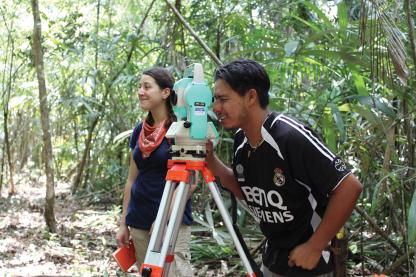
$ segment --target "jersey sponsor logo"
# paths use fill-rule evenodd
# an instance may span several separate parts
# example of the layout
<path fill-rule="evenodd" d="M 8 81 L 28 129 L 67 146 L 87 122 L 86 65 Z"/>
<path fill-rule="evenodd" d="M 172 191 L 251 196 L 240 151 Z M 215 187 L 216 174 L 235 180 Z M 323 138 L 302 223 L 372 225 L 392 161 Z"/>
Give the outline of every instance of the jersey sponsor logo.
<path fill-rule="evenodd" d="M 272 190 L 266 191 L 264 189 L 254 186 L 253 187 L 247 186 L 241 187 L 249 205 L 250 210 L 260 219 L 264 222 L 271 223 L 283 223 L 294 220 L 294 216 L 292 214 L 283 203 L 283 199 L 281 195 L 276 190 Z M 256 207 L 249 204 L 254 203 L 261 207 Z M 276 208 L 273 210 L 266 210 L 263 208 Z"/>
<path fill-rule="evenodd" d="M 337 158 L 334 161 L 334 165 L 335 169 L 341 172 L 346 170 L 347 166 L 346 168 L 346 165 L 341 159 Z"/>
<path fill-rule="evenodd" d="M 293 220 L 294 218 L 290 211 L 273 211 L 263 210 L 259 207 L 249 206 L 249 209 L 253 212 L 255 216 L 264 222 L 271 223 L 283 223 L 288 222 Z"/>
<path fill-rule="evenodd" d="M 279 168 L 275 168 L 277 169 L 274 169 L 275 175 L 274 173 L 273 181 L 276 186 L 280 187 L 284 185 L 285 183 L 285 177 L 283 173 L 283 170 Z"/>

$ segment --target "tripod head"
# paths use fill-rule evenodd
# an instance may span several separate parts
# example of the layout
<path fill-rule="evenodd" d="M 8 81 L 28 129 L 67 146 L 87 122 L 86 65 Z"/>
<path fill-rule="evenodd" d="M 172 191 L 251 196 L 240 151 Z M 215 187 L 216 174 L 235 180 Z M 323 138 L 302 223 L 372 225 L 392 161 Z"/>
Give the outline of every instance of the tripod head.
<path fill-rule="evenodd" d="M 174 143 L 172 146 L 173 159 L 178 159 L 186 157 L 188 159 L 201 159 L 205 158 L 206 151 L 205 146 L 206 139 L 213 139 L 218 137 L 218 133 L 215 128 L 212 122 L 208 122 L 208 110 L 211 106 L 213 101 L 212 93 L 204 77 L 203 69 L 201 64 L 197 63 L 190 66 L 185 70 L 183 78 L 175 83 L 173 89 L 176 94 L 176 103 L 174 103 L 174 111 L 177 117 L 178 122 L 173 122 L 166 134 L 166 138 L 174 138 Z"/>

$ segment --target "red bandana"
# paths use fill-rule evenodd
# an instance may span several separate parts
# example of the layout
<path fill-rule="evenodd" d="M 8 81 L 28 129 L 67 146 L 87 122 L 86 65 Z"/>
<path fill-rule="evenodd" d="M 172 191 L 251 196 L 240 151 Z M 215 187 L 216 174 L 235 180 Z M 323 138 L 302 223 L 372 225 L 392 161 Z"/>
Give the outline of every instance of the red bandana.
<path fill-rule="evenodd" d="M 151 154 L 162 142 L 167 130 L 164 125 L 165 125 L 165 121 L 164 121 L 156 127 L 152 126 L 151 126 L 145 121 L 144 121 L 142 129 L 139 136 L 139 146 L 142 153 L 143 158 L 148 158 Z"/>

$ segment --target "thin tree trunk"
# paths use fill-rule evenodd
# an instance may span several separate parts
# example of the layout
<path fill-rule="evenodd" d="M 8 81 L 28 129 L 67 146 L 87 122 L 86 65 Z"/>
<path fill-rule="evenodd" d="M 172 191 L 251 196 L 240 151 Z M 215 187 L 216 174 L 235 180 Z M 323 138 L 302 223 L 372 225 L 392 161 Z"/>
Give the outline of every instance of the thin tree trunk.
<path fill-rule="evenodd" d="M 1 193 L 3 185 L 3 180 L 4 168 L 5 152 L 5 144 L 3 144 L 2 151 L 1 163 L 0 176 L 0 199 L 1 197 Z"/>
<path fill-rule="evenodd" d="M 85 168 L 89 152 L 90 152 L 91 148 L 91 144 L 94 130 L 100 118 L 97 114 L 94 120 L 88 131 L 87 139 L 85 145 L 85 147 L 80 165 L 79 164 L 78 171 L 76 177 L 72 186 L 72 193 L 74 194 L 78 190 L 79 186 L 82 182 L 83 173 Z"/>
<path fill-rule="evenodd" d="M 3 12 L 2 14 L 6 29 L 7 29 L 8 35 L 6 51 L 6 59 L 5 63 L 7 66 L 8 62 L 9 53 L 11 53 L 10 58 L 9 67 L 8 78 L 7 82 L 5 82 L 7 67 L 5 65 L 3 76 L 3 117 L 4 140 L 5 148 L 4 146 L 7 156 L 7 160 L 9 171 L 9 195 L 15 194 L 16 192 L 14 181 L 14 167 L 13 160 L 11 155 L 8 122 L 9 111 L 8 107 L 11 93 L 12 79 L 12 73 L 14 53 L 14 43 L 11 34 L 12 25 L 9 27 L 7 24 Z"/>
<path fill-rule="evenodd" d="M 346 276 L 346 272 L 348 256 L 348 238 L 346 229 L 343 227 L 336 235 L 336 236 L 333 240 L 331 246 L 334 253 L 335 267 L 335 277 L 342 277 Z"/>
<path fill-rule="evenodd" d="M 54 212 L 54 202 L 55 198 L 54 181 L 53 159 L 50 129 L 49 109 L 48 106 L 46 86 L 44 68 L 42 47 L 41 44 L 41 22 L 40 18 L 38 0 L 31 0 L 34 21 L 33 40 L 33 51 L 39 88 L 39 96 L 41 117 L 41 121 L 43 137 L 43 159 L 45 168 L 46 180 L 46 193 L 44 217 L 47 225 L 50 232 L 56 232 L 56 222 Z"/>

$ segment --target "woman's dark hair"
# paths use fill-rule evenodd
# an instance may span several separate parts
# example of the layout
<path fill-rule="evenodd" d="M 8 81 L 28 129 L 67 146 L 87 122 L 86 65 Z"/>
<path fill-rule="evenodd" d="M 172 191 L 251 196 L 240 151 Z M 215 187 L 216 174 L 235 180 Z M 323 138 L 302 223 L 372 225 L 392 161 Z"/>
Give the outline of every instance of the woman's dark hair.
<path fill-rule="evenodd" d="M 144 71 L 141 75 L 147 75 L 153 78 L 159 87 L 161 89 L 170 88 L 170 94 L 168 98 L 165 102 L 169 113 L 169 116 L 165 123 L 165 128 L 169 128 L 172 122 L 176 121 L 176 116 L 173 110 L 173 105 L 172 107 L 173 100 L 175 96 L 175 92 L 173 90 L 174 83 L 174 79 L 172 75 L 166 68 L 160 67 L 154 67 Z M 149 111 L 145 121 L 150 125 L 154 125 L 154 119 L 150 111 Z"/>
<path fill-rule="evenodd" d="M 266 71 L 263 66 L 256 62 L 252 60 L 244 59 L 240 59 L 229 63 L 217 69 L 214 74 L 214 81 L 221 79 L 225 81 L 232 89 L 242 96 L 243 96 L 251 89 L 256 89 L 261 108 L 266 108 L 269 102 L 269 98 L 270 80 L 268 75 Z"/>

